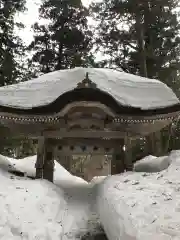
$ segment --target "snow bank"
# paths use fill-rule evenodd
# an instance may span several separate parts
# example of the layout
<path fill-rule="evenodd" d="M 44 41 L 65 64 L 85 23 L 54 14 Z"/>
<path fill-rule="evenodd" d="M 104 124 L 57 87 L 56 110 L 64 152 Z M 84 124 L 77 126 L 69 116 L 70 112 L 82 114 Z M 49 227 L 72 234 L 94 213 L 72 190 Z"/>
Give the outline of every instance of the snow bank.
<path fill-rule="evenodd" d="M 34 174 L 33 170 L 35 157 L 30 157 L 23 160 L 18 160 L 7 158 L 1 155 L 0 160 L 0 183 L 0 209 L 1 213 L 0 218 L 0 239 L 5 240 L 21 240 L 19 239 L 28 240 L 60 240 L 75 240 L 84 235 L 88 232 L 92 233 L 97 227 L 97 219 L 94 217 L 92 204 L 94 196 L 91 192 L 93 191 L 85 181 L 70 174 L 61 166 L 57 162 L 56 173 L 56 185 L 43 180 L 28 180 L 30 179 L 15 176 L 7 172 L 11 169 L 12 164 L 15 170 L 19 170 L 28 174 Z M 61 187 L 57 184 L 61 181 Z"/>
<path fill-rule="evenodd" d="M 0 218 L 0 239 L 5 240 L 21 240 L 19 239 L 28 240 L 58 240 L 60 239 L 64 240 L 77 239 L 77 236 L 83 232 L 89 231 L 87 227 L 87 223 L 89 219 L 90 214 L 88 206 L 88 201 L 84 201 L 83 197 L 80 201 L 76 202 L 76 198 L 74 196 L 70 196 L 57 186 L 46 181 L 19 179 L 3 172 L 0 172 L 0 179 L 1 183 L 0 188 L 0 209 L 1 213 Z"/>
<path fill-rule="evenodd" d="M 15 171 L 13 172 L 19 171 L 25 174 L 26 176 L 31 177 L 35 177 L 35 171 L 36 173 L 35 166 L 37 156 L 35 155 L 36 156 L 27 157 L 23 159 L 15 159 L 7 157 L 0 155 L 0 168 L 5 170 L 8 171 Z M 62 186 L 66 185 L 66 187 L 69 186 L 71 187 L 73 183 L 75 185 L 78 184 L 88 184 L 86 181 L 81 178 L 74 176 L 71 174 L 63 167 L 56 161 L 55 162 L 54 181 L 54 183 Z"/>
<path fill-rule="evenodd" d="M 143 173 L 129 172 L 119 175 L 113 176 L 105 180 L 108 187 L 108 192 L 116 189 L 118 192 L 116 196 L 116 201 L 124 201 L 128 206 L 130 210 L 131 215 L 132 223 L 138 231 L 138 239 L 142 240 L 146 239 L 147 240 L 157 239 L 158 240 L 180 240 L 180 226 L 179 222 L 180 216 L 180 183 L 179 179 L 180 169 L 180 151 L 173 152 L 168 156 L 172 159 L 172 163 L 168 168 L 161 172 L 157 173 Z"/>
<path fill-rule="evenodd" d="M 50 183 L 43 181 L 35 181 L 23 179 L 20 179 L 4 172 L 5 171 L 0 170 L 0 182 L 1 180 L 0 189 L 0 213 L 1 211 L 0 220 L 0 240 L 9 240 L 14 239 L 18 240 L 22 239 L 26 240 L 45 239 L 59 239 L 62 237 L 63 229 L 62 223 L 67 205 L 64 199 L 64 193 L 58 188 L 54 185 Z M 72 217 L 69 213 L 69 219 L 65 220 L 71 221 Z"/>
<path fill-rule="evenodd" d="M 12 171 L 16 170 L 13 164 L 12 165 L 12 160 L 15 160 L 8 157 L 6 157 L 2 155 L 0 155 L 0 169 L 7 171 L 11 170 Z"/>
<path fill-rule="evenodd" d="M 134 171 L 137 172 L 159 172 L 164 170 L 168 168 L 170 165 L 172 161 L 172 159 L 168 156 L 156 157 L 151 155 L 144 158 L 139 161 L 137 161 L 134 165 Z"/>
<path fill-rule="evenodd" d="M 109 184 L 108 177 L 103 183 L 98 186 L 97 207 L 97 211 L 100 217 L 101 222 L 109 240 L 137 240 L 136 236 L 137 234 L 130 219 L 129 210 L 124 201 L 119 198 L 119 191 L 115 188 L 110 187 Z"/>

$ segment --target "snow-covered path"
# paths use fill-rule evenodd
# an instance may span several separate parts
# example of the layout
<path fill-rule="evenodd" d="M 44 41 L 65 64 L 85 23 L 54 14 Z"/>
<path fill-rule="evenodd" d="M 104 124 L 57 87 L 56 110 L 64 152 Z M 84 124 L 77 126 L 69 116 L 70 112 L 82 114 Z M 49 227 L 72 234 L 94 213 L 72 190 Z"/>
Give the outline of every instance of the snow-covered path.
<path fill-rule="evenodd" d="M 80 236 L 83 236 L 87 234 L 87 232 L 92 233 L 96 231 L 97 225 L 98 217 L 95 211 L 94 205 L 95 201 L 95 189 L 90 186 L 84 185 L 80 185 L 82 186 L 70 187 L 64 187 L 63 189 L 65 193 L 65 198 L 67 202 L 68 209 L 67 210 L 67 215 L 63 217 L 65 218 L 63 220 L 64 232 L 67 233 L 67 239 L 70 239 L 72 234 L 73 234 L 74 237 L 78 232 L 77 237 L 78 240 Z M 71 221 L 68 220 L 68 215 L 70 214 L 75 217 L 71 219 Z M 69 229 L 73 230 L 70 232 L 67 230 Z"/>

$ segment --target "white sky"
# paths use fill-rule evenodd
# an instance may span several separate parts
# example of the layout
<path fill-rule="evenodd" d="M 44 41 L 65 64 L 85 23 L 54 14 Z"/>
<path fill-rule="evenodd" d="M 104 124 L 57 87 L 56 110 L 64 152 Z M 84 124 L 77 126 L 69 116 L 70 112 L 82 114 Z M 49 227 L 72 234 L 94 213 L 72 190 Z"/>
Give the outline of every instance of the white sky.
<path fill-rule="evenodd" d="M 40 5 L 41 1 L 42 0 L 27 0 L 27 9 L 28 9 L 24 14 L 20 14 L 18 17 L 18 21 L 22 21 L 25 26 L 25 29 L 21 30 L 23 31 L 18 31 L 18 32 L 20 36 L 26 44 L 29 44 L 33 39 L 33 33 L 31 29 L 31 27 L 37 20 L 38 22 L 38 6 Z M 88 7 L 88 5 L 93 1 L 91 0 L 82 0 L 83 4 Z"/>

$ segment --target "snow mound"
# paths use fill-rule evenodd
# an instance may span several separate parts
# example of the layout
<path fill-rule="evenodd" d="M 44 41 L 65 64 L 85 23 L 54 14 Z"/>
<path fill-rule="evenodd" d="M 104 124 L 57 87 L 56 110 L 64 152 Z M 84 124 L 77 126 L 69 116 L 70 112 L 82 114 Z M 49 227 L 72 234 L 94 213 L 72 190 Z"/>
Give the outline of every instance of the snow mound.
<path fill-rule="evenodd" d="M 109 240 L 137 240 L 136 235 L 137 237 L 137 234 L 130 218 L 129 211 L 128 207 L 127 206 L 123 200 L 119 198 L 119 192 L 116 188 L 112 188 L 109 184 L 108 177 L 103 183 L 98 186 L 97 207 L 97 211 L 100 217 L 102 225 L 106 233 Z"/>
<path fill-rule="evenodd" d="M 112 176 L 104 181 L 105 189 L 108 189 L 108 192 L 114 191 L 116 189 L 118 192 L 116 196 L 116 201 L 124 201 L 128 206 L 130 210 L 131 215 L 132 223 L 138 231 L 138 239 L 143 240 L 145 239 L 148 240 L 156 239 L 161 240 L 180 240 L 180 226 L 179 222 L 180 216 L 180 183 L 179 179 L 180 169 L 180 151 L 173 151 L 170 155 L 172 162 L 170 166 L 162 172 L 156 173 L 144 173 L 128 172 L 120 175 Z"/>
<path fill-rule="evenodd" d="M 15 160 L 8 157 L 6 157 L 2 155 L 0 155 L 0 169 L 7 171 L 15 171 L 16 170 L 13 164 L 12 165 L 12 161 Z"/>
<path fill-rule="evenodd" d="M 0 218 L 0 239 L 5 240 L 9 240 L 13 239 L 20 240 L 20 239 L 27 240 L 48 240 L 52 239 L 55 240 L 64 239 L 62 240 L 71 239 L 76 239 L 76 235 L 83 229 L 87 229 L 87 221 L 89 213 L 85 207 L 85 203 L 81 202 L 82 206 L 77 209 L 73 201 L 69 204 L 67 194 L 61 189 L 55 185 L 46 181 L 42 181 L 38 180 L 34 181 L 15 177 L 0 170 L 0 179 L 1 183 L 0 188 L 0 209 L 1 213 Z"/>
<path fill-rule="evenodd" d="M 35 166 L 37 156 L 36 155 L 34 156 L 27 157 L 23 159 L 15 159 L 7 157 L 0 155 L 0 169 L 4 169 L 3 170 L 16 172 L 17 171 L 24 173 L 26 176 L 31 177 L 35 177 L 35 171 L 36 173 Z M 63 167 L 56 161 L 55 162 L 54 181 L 55 184 L 61 185 L 72 186 L 72 184 L 76 185 L 77 184 L 88 184 L 86 181 L 79 177 L 74 176 L 71 174 Z"/>
<path fill-rule="evenodd" d="M 168 156 L 157 157 L 153 156 L 150 155 L 138 161 L 134 164 L 134 171 L 137 172 L 159 172 L 164 170 L 168 168 L 170 165 L 172 161 L 172 159 Z"/>
<path fill-rule="evenodd" d="M 17 177 L 7 172 L 11 171 L 13 165 L 13 170 L 17 171 L 26 172 L 27 175 L 34 176 L 34 172 L 33 168 L 35 162 L 36 156 L 26 158 L 21 160 L 17 160 L 5 157 L 1 155 L 0 158 L 0 209 L 1 213 L 0 218 L 0 239 L 5 240 L 9 240 L 13 239 L 20 240 L 20 239 L 27 240 L 60 240 L 80 239 L 79 236 L 84 236 L 87 232 L 94 233 L 99 223 L 98 221 L 98 217 L 95 218 L 92 211 L 93 207 L 93 200 L 94 196 L 92 193 L 93 189 L 83 179 L 75 177 L 63 168 L 60 164 L 56 163 L 56 171 L 55 184 L 49 182 L 44 180 L 30 180 L 25 177 Z"/>

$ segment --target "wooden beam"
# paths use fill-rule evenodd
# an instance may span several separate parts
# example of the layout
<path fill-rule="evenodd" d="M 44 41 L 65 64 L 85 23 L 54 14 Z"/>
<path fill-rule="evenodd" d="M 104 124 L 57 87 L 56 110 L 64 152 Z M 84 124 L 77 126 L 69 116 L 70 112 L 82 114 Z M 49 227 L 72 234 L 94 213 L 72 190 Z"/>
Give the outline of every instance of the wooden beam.
<path fill-rule="evenodd" d="M 98 102 L 84 101 L 77 101 L 79 102 L 75 102 L 67 104 L 58 114 L 58 116 L 62 117 L 66 115 L 67 114 L 73 110 L 71 109 L 79 108 L 77 109 L 81 108 L 82 113 L 83 111 L 83 109 L 88 109 L 90 110 L 88 111 L 93 113 L 94 108 L 99 109 L 99 111 L 104 111 L 102 112 L 110 116 L 115 117 L 116 115 L 110 108 L 103 104 Z"/>
<path fill-rule="evenodd" d="M 53 144 L 57 146 L 56 152 L 60 155 L 62 154 L 65 155 L 69 154 L 70 155 L 86 155 L 91 154 L 102 155 L 112 155 L 114 147 L 117 147 L 118 145 L 118 141 L 115 139 L 105 140 L 96 138 L 96 139 L 73 138 L 64 138 L 64 139 L 57 140 L 59 139 L 53 139 Z"/>
<path fill-rule="evenodd" d="M 90 138 L 91 139 L 82 138 L 76 137 L 78 138 L 71 138 L 57 139 L 53 139 L 54 144 L 61 146 L 93 146 L 108 148 L 115 148 L 113 147 L 118 146 L 118 143 L 116 139 L 110 139 L 104 140 L 106 139 Z"/>
<path fill-rule="evenodd" d="M 111 155 L 113 154 L 113 150 L 112 148 L 107 150 L 104 148 L 98 148 L 94 150 L 92 146 L 92 148 L 88 147 L 84 150 L 80 148 L 82 147 L 74 148 L 76 149 L 72 150 L 68 147 L 65 147 L 61 150 L 57 150 L 57 154 L 59 155 L 63 154 L 64 155 L 92 155 L 90 154 L 99 155 Z"/>
<path fill-rule="evenodd" d="M 64 131 L 58 130 L 60 131 L 47 131 L 43 132 L 43 136 L 47 138 L 82 138 L 88 139 L 86 138 L 92 138 L 96 139 L 97 138 L 101 138 L 120 139 L 124 137 L 125 135 L 126 134 L 119 131 L 97 131 L 99 130 L 95 131 L 79 130 Z"/>

